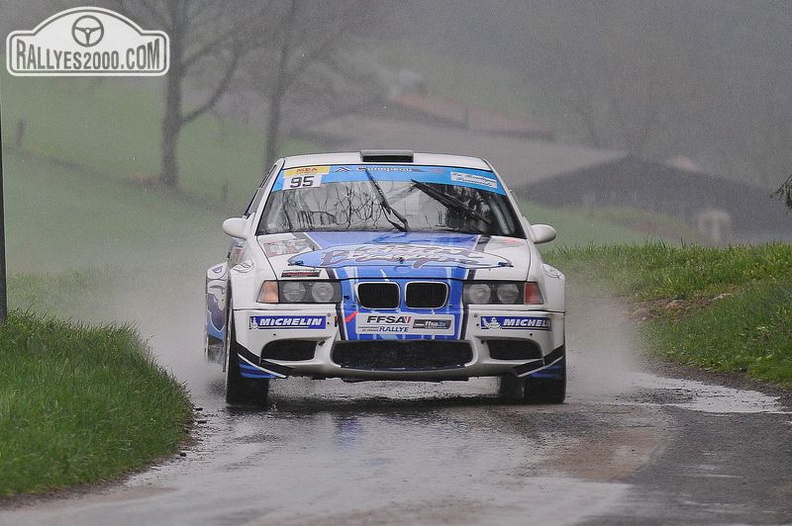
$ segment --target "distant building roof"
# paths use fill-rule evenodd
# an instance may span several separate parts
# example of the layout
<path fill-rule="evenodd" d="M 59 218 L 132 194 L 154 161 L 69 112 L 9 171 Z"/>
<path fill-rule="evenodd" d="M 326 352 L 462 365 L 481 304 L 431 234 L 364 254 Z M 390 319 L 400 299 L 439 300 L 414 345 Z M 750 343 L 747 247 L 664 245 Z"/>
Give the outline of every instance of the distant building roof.
<path fill-rule="evenodd" d="M 789 239 L 792 231 L 792 218 L 778 201 L 771 199 L 769 190 L 703 172 L 677 168 L 666 163 L 659 163 L 629 155 L 554 175 L 552 181 L 542 182 L 533 181 L 511 187 L 516 193 L 528 199 L 553 206 L 592 207 L 627 207 L 652 210 L 678 217 L 694 225 L 700 213 L 715 210 L 728 212 L 737 240 L 762 241 L 773 239 Z"/>
<path fill-rule="evenodd" d="M 562 173 L 566 173 L 585 167 L 625 157 L 626 153 L 621 151 L 600 150 L 584 147 L 544 141 L 519 139 L 515 137 L 476 132 L 462 128 L 446 127 L 441 128 L 422 122 L 396 120 L 389 118 L 353 114 L 317 123 L 311 127 L 309 139 L 316 142 L 324 142 L 328 148 L 356 150 L 377 147 L 402 148 L 429 152 L 462 154 L 482 157 L 491 162 L 510 187 L 514 188 L 525 183 L 537 181 Z"/>
<path fill-rule="evenodd" d="M 383 109 L 393 111 L 396 117 L 406 118 L 448 126 L 459 127 L 478 132 L 509 135 L 517 137 L 551 141 L 555 139 L 555 131 L 548 126 L 525 119 L 514 117 L 506 113 L 461 102 L 453 99 L 434 97 L 419 93 L 393 95 L 387 99 Z"/>

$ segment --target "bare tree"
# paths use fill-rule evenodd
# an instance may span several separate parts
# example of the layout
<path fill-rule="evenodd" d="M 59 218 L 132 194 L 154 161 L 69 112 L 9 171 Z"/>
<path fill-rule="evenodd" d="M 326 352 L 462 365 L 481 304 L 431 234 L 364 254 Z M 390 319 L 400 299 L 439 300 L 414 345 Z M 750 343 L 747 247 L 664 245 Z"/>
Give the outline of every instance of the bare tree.
<path fill-rule="evenodd" d="M 792 175 L 791 174 L 779 189 L 773 194 L 782 200 L 788 208 L 792 211 Z"/>
<path fill-rule="evenodd" d="M 555 93 L 558 101 L 571 112 L 587 135 L 589 143 L 594 147 L 621 148 L 639 155 L 645 154 L 655 140 L 666 132 L 673 116 L 692 100 L 695 93 L 695 85 L 688 73 L 692 69 L 684 52 L 673 39 L 656 30 L 648 32 L 645 21 L 651 18 L 651 10 L 636 2 L 628 6 L 603 2 L 579 2 L 552 3 L 552 9 L 539 6 L 536 29 L 543 34 L 535 39 L 531 49 L 540 49 L 547 58 L 543 68 L 528 68 L 534 82 Z"/>
<path fill-rule="evenodd" d="M 375 78 L 373 60 L 361 51 L 361 43 L 357 38 L 379 20 L 376 16 L 371 16 L 376 6 L 365 0 L 337 0 L 331 3 L 319 0 L 282 0 L 270 14 L 276 19 L 279 30 L 268 47 L 252 57 L 252 66 L 247 69 L 239 88 L 257 92 L 264 96 L 268 108 L 263 159 L 265 171 L 278 155 L 281 137 L 286 133 L 297 131 L 308 123 L 356 108 L 379 98 L 381 91 L 380 82 Z"/>
<path fill-rule="evenodd" d="M 165 113 L 162 124 L 161 181 L 166 187 L 177 188 L 179 181 L 178 146 L 181 133 L 184 127 L 214 107 L 228 89 L 246 57 L 254 50 L 264 47 L 272 36 L 269 14 L 273 3 L 248 0 L 228 0 L 224 1 L 200 0 L 119 0 L 120 10 L 139 22 L 166 32 L 170 39 L 170 68 L 165 81 Z M 202 101 L 194 105 L 185 104 L 185 81 L 190 77 L 200 77 L 208 87 Z"/>

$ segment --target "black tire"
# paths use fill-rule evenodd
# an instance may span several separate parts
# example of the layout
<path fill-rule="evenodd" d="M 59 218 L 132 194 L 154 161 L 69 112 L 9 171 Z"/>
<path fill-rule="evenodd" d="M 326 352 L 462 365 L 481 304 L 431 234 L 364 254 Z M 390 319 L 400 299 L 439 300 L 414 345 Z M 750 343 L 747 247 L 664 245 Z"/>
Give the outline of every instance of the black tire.
<path fill-rule="evenodd" d="M 499 378 L 498 393 L 499 397 L 505 402 L 518 403 L 522 403 L 524 400 L 524 384 L 522 379 L 512 375 L 504 375 Z"/>
<path fill-rule="evenodd" d="M 566 358 L 562 357 L 559 363 L 561 367 L 560 373 L 557 378 L 534 378 L 528 377 L 523 380 L 523 392 L 524 402 L 528 404 L 560 404 L 564 403 L 566 395 Z"/>
<path fill-rule="evenodd" d="M 262 406 L 266 405 L 269 387 L 269 379 L 256 379 L 246 378 L 241 375 L 239 364 L 238 344 L 236 338 L 231 306 L 229 305 L 229 313 L 227 325 L 227 334 L 225 347 L 226 357 L 226 380 L 225 384 L 226 392 L 226 403 L 233 405 L 257 405 Z"/>

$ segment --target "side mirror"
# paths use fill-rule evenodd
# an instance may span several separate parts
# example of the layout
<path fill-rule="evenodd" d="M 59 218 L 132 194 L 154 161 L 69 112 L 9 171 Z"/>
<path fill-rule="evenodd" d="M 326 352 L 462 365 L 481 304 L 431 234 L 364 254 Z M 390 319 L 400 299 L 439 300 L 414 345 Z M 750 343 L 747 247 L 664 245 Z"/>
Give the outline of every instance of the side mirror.
<path fill-rule="evenodd" d="M 247 237 L 248 223 L 246 219 L 239 217 L 233 217 L 225 220 L 222 225 L 222 228 L 225 233 L 230 236 L 243 239 Z"/>
<path fill-rule="evenodd" d="M 554 240 L 557 235 L 557 231 L 552 226 L 545 224 L 536 224 L 531 226 L 531 231 L 533 242 L 537 244 L 549 242 Z"/>

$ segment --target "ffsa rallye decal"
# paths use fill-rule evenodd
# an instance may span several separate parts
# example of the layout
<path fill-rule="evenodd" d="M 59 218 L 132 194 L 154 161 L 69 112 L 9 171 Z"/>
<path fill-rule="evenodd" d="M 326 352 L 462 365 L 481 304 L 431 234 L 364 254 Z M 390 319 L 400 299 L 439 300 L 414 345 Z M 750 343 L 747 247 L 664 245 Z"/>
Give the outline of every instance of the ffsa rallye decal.
<path fill-rule="evenodd" d="M 407 314 L 386 315 L 367 313 L 357 315 L 357 325 L 356 329 L 359 334 L 395 334 L 436 335 L 453 335 L 455 330 L 455 320 L 452 315 L 438 316 Z"/>

